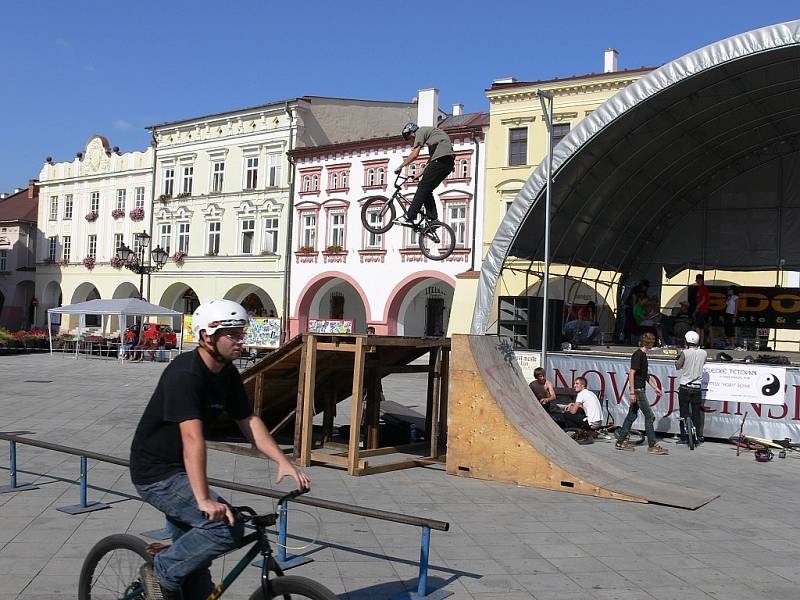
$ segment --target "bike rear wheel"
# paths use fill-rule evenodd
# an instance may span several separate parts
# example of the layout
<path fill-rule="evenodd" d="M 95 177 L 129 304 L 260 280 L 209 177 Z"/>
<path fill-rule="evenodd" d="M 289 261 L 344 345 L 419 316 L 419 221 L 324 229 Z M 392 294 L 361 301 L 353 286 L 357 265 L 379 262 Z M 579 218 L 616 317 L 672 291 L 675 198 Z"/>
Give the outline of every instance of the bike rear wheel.
<path fill-rule="evenodd" d="M 736 435 L 730 436 L 729 440 L 733 445 L 750 450 L 757 450 L 766 449 L 766 445 L 748 439 L 746 435 L 734 434 Z"/>
<path fill-rule="evenodd" d="M 455 247 L 455 234 L 452 228 L 448 225 L 439 221 L 429 221 L 425 227 L 419 232 L 419 247 L 425 257 L 436 261 L 443 260 L 451 255 Z"/>
<path fill-rule="evenodd" d="M 382 197 L 371 197 L 364 202 L 361 211 L 361 216 L 362 224 L 367 231 L 377 234 L 382 234 L 388 231 L 392 227 L 396 214 L 394 202 Z"/>
<path fill-rule="evenodd" d="M 695 428 L 691 419 L 686 419 L 685 426 L 686 433 L 687 439 L 687 444 L 690 450 L 694 450 L 696 446 L 696 432 Z"/>
<path fill-rule="evenodd" d="M 250 596 L 250 600 L 271 600 L 276 598 L 284 600 L 298 600 L 302 599 L 315 600 L 337 600 L 338 596 L 319 583 L 308 578 L 296 576 L 282 576 L 273 578 L 269 582 L 269 595 L 265 595 L 260 587 Z"/>
<path fill-rule="evenodd" d="M 637 430 L 631 429 L 626 439 L 633 445 L 642 445 L 646 438 L 645 432 Z M 619 426 L 613 426 L 608 429 L 608 432 L 612 435 L 614 440 L 617 440 L 617 433 L 620 428 Z"/>
<path fill-rule="evenodd" d="M 152 561 L 152 557 L 147 552 L 147 543 L 138 537 L 127 534 L 115 534 L 102 539 L 91 549 L 84 562 L 80 573 L 78 600 L 117 600 L 139 589 L 141 593 L 128 597 L 132 600 L 144 600 L 144 591 L 141 585 L 139 571 L 143 563 Z"/>

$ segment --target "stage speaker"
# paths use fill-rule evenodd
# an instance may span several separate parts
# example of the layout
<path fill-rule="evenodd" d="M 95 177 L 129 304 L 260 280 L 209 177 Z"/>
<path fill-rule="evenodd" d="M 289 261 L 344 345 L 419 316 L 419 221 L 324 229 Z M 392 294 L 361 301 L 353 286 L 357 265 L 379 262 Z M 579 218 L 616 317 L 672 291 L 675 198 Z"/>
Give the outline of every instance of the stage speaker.
<path fill-rule="evenodd" d="M 562 325 L 564 317 L 564 301 L 559 299 L 548 299 L 548 321 L 546 339 L 546 351 L 557 351 L 561 349 L 562 335 Z M 541 350 L 542 340 L 542 315 L 544 302 L 542 297 L 529 297 L 529 349 Z"/>

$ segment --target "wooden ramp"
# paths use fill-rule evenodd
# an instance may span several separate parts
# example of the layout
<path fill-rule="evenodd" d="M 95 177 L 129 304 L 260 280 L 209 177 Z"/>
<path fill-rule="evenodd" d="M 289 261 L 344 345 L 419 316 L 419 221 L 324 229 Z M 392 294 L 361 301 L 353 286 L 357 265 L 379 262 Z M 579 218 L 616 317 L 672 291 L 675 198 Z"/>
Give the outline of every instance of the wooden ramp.
<path fill-rule="evenodd" d="M 532 395 L 508 343 L 495 336 L 454 335 L 452 339 L 451 379 L 448 427 L 447 470 L 450 474 L 623 500 L 664 505 L 695 510 L 714 499 L 717 495 L 686 487 L 634 476 L 616 466 L 603 463 L 567 436 L 538 403 L 532 401 Z"/>

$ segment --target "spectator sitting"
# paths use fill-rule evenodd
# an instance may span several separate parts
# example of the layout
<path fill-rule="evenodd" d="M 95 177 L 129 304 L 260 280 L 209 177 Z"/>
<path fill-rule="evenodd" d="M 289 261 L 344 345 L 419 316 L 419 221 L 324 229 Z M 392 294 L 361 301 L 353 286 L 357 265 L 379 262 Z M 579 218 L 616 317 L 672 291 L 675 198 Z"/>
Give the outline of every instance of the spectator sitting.
<path fill-rule="evenodd" d="M 556 400 L 555 388 L 552 382 L 546 379 L 544 368 L 539 367 L 534 370 L 534 380 L 528 385 L 536 398 L 547 412 L 551 412 L 551 402 Z"/>
<path fill-rule="evenodd" d="M 153 347 L 153 341 L 145 336 L 142 337 L 141 343 L 133 349 L 133 357 L 131 358 L 131 362 L 138 361 L 143 361 L 145 357 L 145 352 L 149 350 Z"/>
<path fill-rule="evenodd" d="M 133 358 L 132 350 L 138 345 L 139 341 L 138 331 L 133 326 L 129 326 L 126 330 L 124 338 L 124 344 L 123 348 L 125 353 L 123 358 L 129 360 Z"/>
<path fill-rule="evenodd" d="M 601 426 L 603 422 L 603 414 L 599 399 L 594 392 L 587 389 L 587 380 L 583 377 L 578 377 L 575 381 L 573 388 L 577 393 L 575 401 L 567 405 L 564 410 L 563 419 L 567 427 L 586 428 L 597 428 Z"/>
<path fill-rule="evenodd" d="M 149 356 L 151 361 L 156 361 L 161 362 L 165 360 L 168 355 L 166 353 L 166 349 L 167 345 L 165 336 L 161 334 L 157 343 L 153 345 L 153 349 L 148 351 Z"/>

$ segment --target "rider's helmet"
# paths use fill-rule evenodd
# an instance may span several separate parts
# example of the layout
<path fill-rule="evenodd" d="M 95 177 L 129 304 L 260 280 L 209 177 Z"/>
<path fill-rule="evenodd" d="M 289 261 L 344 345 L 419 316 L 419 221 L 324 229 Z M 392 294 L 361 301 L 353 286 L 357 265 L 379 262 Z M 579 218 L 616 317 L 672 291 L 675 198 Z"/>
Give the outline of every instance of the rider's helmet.
<path fill-rule="evenodd" d="M 685 339 L 688 344 L 695 345 L 699 345 L 699 334 L 695 331 L 691 330 L 686 332 Z"/>
<path fill-rule="evenodd" d="M 768 448 L 763 448 L 755 451 L 755 460 L 759 462 L 768 462 L 773 459 L 773 455 L 772 451 Z"/>
<path fill-rule="evenodd" d="M 408 140 L 412 134 L 414 134 L 419 128 L 417 124 L 413 122 L 409 122 L 404 125 L 401 133 L 404 140 Z"/>
<path fill-rule="evenodd" d="M 219 329 L 223 328 L 246 327 L 249 322 L 249 317 L 245 309 L 234 301 L 224 300 L 212 300 L 199 306 L 192 315 L 192 331 L 194 339 L 200 341 L 200 331 L 205 330 L 208 335 L 212 335 Z"/>

